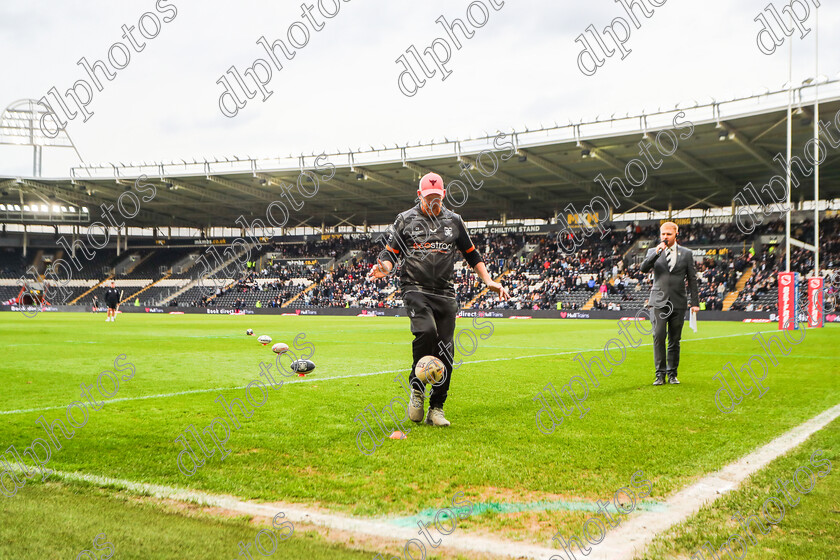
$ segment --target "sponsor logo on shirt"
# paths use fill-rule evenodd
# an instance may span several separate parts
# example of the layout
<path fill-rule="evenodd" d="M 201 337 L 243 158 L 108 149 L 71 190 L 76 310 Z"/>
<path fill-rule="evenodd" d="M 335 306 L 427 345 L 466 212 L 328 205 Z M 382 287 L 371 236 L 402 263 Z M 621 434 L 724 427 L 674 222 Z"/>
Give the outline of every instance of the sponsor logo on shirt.
<path fill-rule="evenodd" d="M 416 250 L 434 251 L 441 252 L 449 252 L 452 248 L 452 244 L 450 243 L 435 241 L 436 242 L 414 243 L 412 247 Z"/>

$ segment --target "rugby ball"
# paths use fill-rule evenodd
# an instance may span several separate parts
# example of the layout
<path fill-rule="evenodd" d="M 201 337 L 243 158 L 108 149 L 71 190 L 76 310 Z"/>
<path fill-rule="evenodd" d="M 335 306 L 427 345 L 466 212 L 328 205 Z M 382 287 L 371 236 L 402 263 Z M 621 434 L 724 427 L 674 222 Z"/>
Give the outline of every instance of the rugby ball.
<path fill-rule="evenodd" d="M 286 344 L 277 342 L 279 343 L 274 344 L 272 348 L 273 351 L 278 354 L 282 354 L 288 351 L 290 347 Z"/>
<path fill-rule="evenodd" d="M 246 335 L 251 336 L 253 336 L 254 332 L 252 329 L 247 329 L 246 331 Z"/>
<path fill-rule="evenodd" d="M 425 356 L 419 360 L 415 368 L 415 375 L 422 383 L 426 384 L 430 383 L 435 384 L 441 381 L 444 375 L 444 366 L 440 359 L 431 355 Z"/>
<path fill-rule="evenodd" d="M 291 363 L 291 370 L 301 376 L 312 372 L 316 367 L 313 361 L 306 359 L 298 359 Z"/>
<path fill-rule="evenodd" d="M 264 346 L 268 344 L 272 341 L 271 337 L 267 335 L 262 335 L 258 337 L 258 341 Z"/>

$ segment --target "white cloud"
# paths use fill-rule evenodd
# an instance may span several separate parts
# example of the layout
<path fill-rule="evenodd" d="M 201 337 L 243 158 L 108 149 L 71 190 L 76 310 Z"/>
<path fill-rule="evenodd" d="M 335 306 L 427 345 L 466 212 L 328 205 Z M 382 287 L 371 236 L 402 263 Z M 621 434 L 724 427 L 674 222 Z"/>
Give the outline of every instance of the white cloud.
<path fill-rule="evenodd" d="M 754 93 L 766 86 L 774 90 L 787 81 L 787 43 L 771 56 L 762 55 L 754 43 L 760 26 L 753 20 L 768 0 L 666 2 L 632 31 L 626 46 L 633 51 L 623 60 L 615 54 L 590 78 L 576 68 L 580 45 L 573 40 L 591 24 L 600 29 L 626 14 L 620 4 L 607 1 L 505 0 L 501 10 L 489 9 L 489 21 L 450 55 L 450 76 L 442 82 L 439 71 L 410 99 L 396 88 L 400 67 L 394 61 L 413 43 L 421 52 L 436 38 L 446 35 L 436 18 L 465 18 L 467 0 L 388 1 L 356 0 L 341 3 L 339 15 L 323 21 L 324 29 L 310 34 L 309 44 L 275 73 L 266 88 L 274 91 L 269 100 L 251 99 L 234 119 L 225 118 L 217 107 L 222 88 L 215 83 L 232 64 L 242 71 L 267 53 L 255 43 L 260 36 L 285 39 L 289 24 L 302 20 L 300 2 L 251 1 L 233 4 L 216 0 L 172 0 L 179 13 L 130 62 L 89 104 L 94 114 L 86 123 L 77 117 L 67 128 L 87 162 L 172 160 L 233 155 L 261 156 L 352 148 L 477 135 L 501 129 L 559 123 L 626 113 Z M 53 85 L 63 92 L 86 73 L 75 63 L 83 56 L 92 61 L 107 57 L 109 46 L 122 39 L 121 25 L 136 25 L 144 11 L 156 12 L 153 0 L 57 2 L 6 3 L 0 7 L 0 52 L 4 52 L 4 79 L 0 84 L 0 107 L 20 98 L 40 98 Z M 820 11 L 820 72 L 835 77 L 840 67 L 840 39 L 828 31 L 840 24 L 840 8 L 823 1 Z M 795 83 L 814 74 L 814 32 L 803 39 L 794 33 Z M 31 156 L 21 157 L 21 151 L 0 145 L 0 173 L 29 174 Z M 46 149 L 44 175 L 67 175 L 67 157 Z"/>

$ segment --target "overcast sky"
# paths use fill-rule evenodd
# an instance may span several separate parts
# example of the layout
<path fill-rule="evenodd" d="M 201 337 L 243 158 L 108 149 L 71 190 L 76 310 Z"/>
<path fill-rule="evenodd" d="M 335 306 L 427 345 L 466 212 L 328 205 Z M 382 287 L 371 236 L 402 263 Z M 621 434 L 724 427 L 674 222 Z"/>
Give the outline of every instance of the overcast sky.
<path fill-rule="evenodd" d="M 788 79 L 788 43 L 793 42 L 795 84 L 815 74 L 815 31 L 801 39 L 798 30 L 771 56 L 760 52 L 755 40 L 762 26 L 754 20 L 770 0 L 668 0 L 647 19 L 638 14 L 641 28 L 633 26 L 621 4 L 612 0 L 505 0 L 499 10 L 482 0 L 490 17 L 471 37 L 452 50 L 445 82 L 439 70 L 410 98 L 399 91 L 396 81 L 403 68 L 394 61 L 413 44 L 421 53 L 438 37 L 448 38 L 437 18 L 466 20 L 468 0 L 349 0 L 331 20 L 322 16 L 316 0 L 312 15 L 321 31 L 315 32 L 302 14 L 301 1 L 160 0 L 158 11 L 154 0 L 3 2 L 0 6 L 0 49 L 4 79 L 0 80 L 0 109 L 22 98 L 40 99 L 53 86 L 62 94 L 80 78 L 92 82 L 77 60 L 107 60 L 110 47 L 119 40 L 128 47 L 121 26 L 136 26 L 145 12 L 156 14 L 161 28 L 152 40 L 132 35 L 147 44 L 120 70 L 113 81 L 102 80 L 102 92 L 94 88 L 87 123 L 78 115 L 66 128 L 86 163 L 155 161 L 232 156 L 271 157 L 437 139 L 470 137 L 506 130 L 652 110 L 688 103 L 727 99 L 781 87 Z M 287 31 L 297 21 L 310 31 L 308 43 L 274 72 L 266 88 L 274 92 L 265 102 L 259 93 L 230 119 L 219 110 L 220 77 L 234 64 L 241 72 L 268 54 L 256 41 L 261 37 L 288 42 Z M 574 39 L 591 24 L 600 31 L 618 16 L 631 23 L 626 59 L 615 53 L 591 76 L 584 76 L 576 63 L 582 48 Z M 829 32 L 840 25 L 840 4 L 823 0 L 820 10 L 820 73 L 836 80 L 840 71 L 840 36 Z M 31 149 L 0 145 L 0 174 L 31 175 Z M 79 161 L 70 150 L 45 149 L 44 176 L 66 176 Z M 814 0 L 809 0 L 810 14 L 803 26 L 815 28 Z M 153 35 L 155 18 L 145 16 L 146 29 Z M 325 10 L 334 10 L 335 0 L 321 0 Z M 293 30 L 293 39 L 303 41 L 300 25 Z M 483 18 L 479 6 L 472 6 L 474 18 Z M 775 0 L 778 11 L 788 3 Z M 122 64 L 119 47 L 112 51 Z"/>

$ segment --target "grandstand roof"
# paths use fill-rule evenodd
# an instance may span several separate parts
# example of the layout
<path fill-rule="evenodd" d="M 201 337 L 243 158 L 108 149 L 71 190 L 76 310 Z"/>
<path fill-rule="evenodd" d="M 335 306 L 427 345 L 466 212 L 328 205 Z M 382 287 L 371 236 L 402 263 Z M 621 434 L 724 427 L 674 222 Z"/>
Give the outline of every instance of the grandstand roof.
<path fill-rule="evenodd" d="M 485 181 L 478 191 L 470 190 L 468 202 L 456 210 L 468 220 L 539 218 L 549 219 L 572 203 L 578 211 L 594 196 L 605 192 L 594 180 L 599 175 L 624 179 L 625 165 L 635 157 L 643 160 L 638 143 L 646 137 L 652 141 L 658 131 L 668 129 L 688 136 L 689 126 L 673 127 L 674 116 L 685 110 L 677 123 L 693 122 L 694 129 L 689 138 L 680 140 L 679 148 L 655 170 L 647 163 L 648 180 L 626 199 L 618 194 L 621 212 L 730 206 L 735 193 L 752 181 L 759 189 L 774 175 L 784 175 L 784 168 L 772 160 L 776 154 L 786 155 L 786 90 L 754 97 L 673 110 L 514 133 L 500 140 L 496 155 L 507 155 L 512 137 L 519 149 L 488 179 L 475 169 L 478 152 L 493 147 L 493 135 L 476 139 L 332 154 L 320 161 L 337 166 L 334 178 L 320 182 L 318 194 L 306 200 L 293 190 L 296 201 L 306 204 L 287 221 L 288 228 L 304 222 L 311 226 L 392 222 L 397 213 L 413 205 L 418 177 L 430 170 L 441 174 L 447 183 L 459 177 L 463 166 L 469 164 L 473 178 Z M 0 177 L 0 204 L 27 202 L 87 206 L 96 221 L 101 203 L 111 204 L 144 173 L 158 192 L 129 223 L 133 226 L 196 226 L 235 227 L 234 221 L 241 213 L 250 219 L 264 218 L 268 204 L 281 198 L 281 183 L 295 184 L 302 169 L 314 169 L 316 155 L 268 160 L 244 158 L 217 161 L 73 167 L 71 177 L 57 179 Z M 813 136 L 813 85 L 794 90 L 793 155 L 803 158 L 803 144 Z M 820 114 L 822 122 L 830 122 L 834 138 L 840 140 L 840 81 L 820 85 Z M 825 143 L 829 153 L 821 167 L 821 199 L 840 197 L 840 151 Z M 809 178 L 793 194 L 793 200 L 814 198 L 812 182 Z M 51 224 L 56 222 L 31 216 L 17 221 L 12 214 L 0 212 L 1 221 Z M 486 172 L 492 168 L 489 158 L 483 158 Z M 307 180 L 302 186 L 311 191 L 313 185 Z M 663 149 L 671 146 L 663 135 Z"/>

